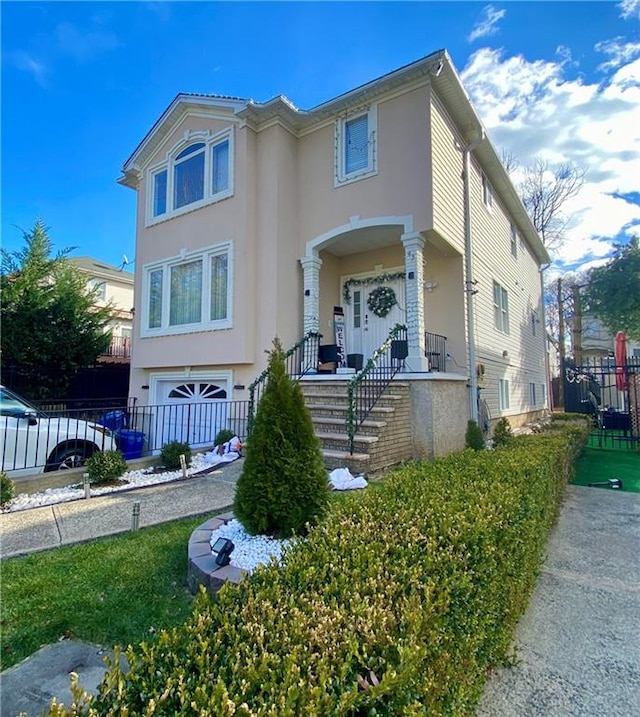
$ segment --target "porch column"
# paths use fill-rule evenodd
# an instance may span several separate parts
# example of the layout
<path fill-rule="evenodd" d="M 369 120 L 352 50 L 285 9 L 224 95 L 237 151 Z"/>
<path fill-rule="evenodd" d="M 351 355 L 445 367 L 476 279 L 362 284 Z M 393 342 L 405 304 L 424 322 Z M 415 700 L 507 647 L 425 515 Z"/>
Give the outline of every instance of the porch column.
<path fill-rule="evenodd" d="M 411 372 L 429 372 L 429 363 L 426 355 L 425 332 L 424 299 L 423 292 L 424 279 L 423 252 L 425 241 L 421 234 L 416 232 L 401 235 L 401 240 L 405 250 L 406 292 L 406 314 L 408 349 L 408 355 L 406 361 L 406 369 Z"/>
<path fill-rule="evenodd" d="M 312 332 L 319 332 L 320 327 L 319 320 L 319 272 L 323 261 L 316 254 L 299 259 L 303 269 L 303 335 Z M 317 366 L 317 355 L 312 357 L 311 352 L 317 352 L 317 342 L 310 342 L 305 345 L 304 362 L 307 366 Z"/>

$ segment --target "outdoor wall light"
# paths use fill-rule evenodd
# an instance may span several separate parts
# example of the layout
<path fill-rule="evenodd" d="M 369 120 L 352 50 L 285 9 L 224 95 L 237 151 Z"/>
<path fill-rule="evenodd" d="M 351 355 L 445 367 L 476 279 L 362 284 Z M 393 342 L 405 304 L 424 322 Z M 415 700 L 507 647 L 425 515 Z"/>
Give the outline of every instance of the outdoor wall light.
<path fill-rule="evenodd" d="M 217 539 L 212 548 L 212 552 L 215 556 L 215 564 L 221 567 L 230 564 L 230 555 L 235 547 L 232 541 L 223 537 Z"/>

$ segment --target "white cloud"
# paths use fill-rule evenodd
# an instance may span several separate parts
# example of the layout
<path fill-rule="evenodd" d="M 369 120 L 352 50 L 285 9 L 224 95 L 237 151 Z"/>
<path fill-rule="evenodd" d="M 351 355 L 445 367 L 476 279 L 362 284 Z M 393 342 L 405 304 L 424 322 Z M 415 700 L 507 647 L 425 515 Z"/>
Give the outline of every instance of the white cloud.
<path fill-rule="evenodd" d="M 98 54 L 115 49 L 119 46 L 119 41 L 114 33 L 102 31 L 84 31 L 72 23 L 66 21 L 57 25 L 55 33 L 59 51 L 72 56 L 81 62 L 85 61 Z"/>
<path fill-rule="evenodd" d="M 598 69 L 602 71 L 618 68 L 634 59 L 640 55 L 640 42 L 624 42 L 624 38 L 620 36 L 612 39 L 599 42 L 594 46 L 595 50 L 609 56 L 609 59 L 599 65 Z"/>
<path fill-rule="evenodd" d="M 468 37 L 468 42 L 473 42 L 477 39 L 495 34 L 498 30 L 495 24 L 506 15 L 506 10 L 497 10 L 491 5 L 486 5 L 482 11 L 482 18 L 476 25 Z"/>
<path fill-rule="evenodd" d="M 621 10 L 620 14 L 623 19 L 637 18 L 640 19 L 640 0 L 622 0 L 617 6 Z"/>
<path fill-rule="evenodd" d="M 48 69 L 45 65 L 30 54 L 24 51 L 16 51 L 8 54 L 7 58 L 10 63 L 19 70 L 27 72 L 31 74 L 39 85 L 46 88 Z"/>
<path fill-rule="evenodd" d="M 491 139 L 498 151 L 503 148 L 519 159 L 521 167 L 530 165 L 537 156 L 553 165 L 567 161 L 584 168 L 587 172 L 585 185 L 579 195 L 566 204 L 565 213 L 573 218 L 566 232 L 566 241 L 555 258 L 560 263 L 573 266 L 600 259 L 610 251 L 614 238 L 620 234 L 629 234 L 640 225 L 640 206 L 619 196 L 638 191 L 638 168 L 640 161 L 640 58 L 632 59 L 632 52 L 620 59 L 623 64 L 610 73 L 604 82 L 590 83 L 581 76 L 568 78 L 564 61 L 528 60 L 521 56 L 505 56 L 502 51 L 484 48 L 474 53 L 461 74 L 475 107 L 487 128 Z"/>

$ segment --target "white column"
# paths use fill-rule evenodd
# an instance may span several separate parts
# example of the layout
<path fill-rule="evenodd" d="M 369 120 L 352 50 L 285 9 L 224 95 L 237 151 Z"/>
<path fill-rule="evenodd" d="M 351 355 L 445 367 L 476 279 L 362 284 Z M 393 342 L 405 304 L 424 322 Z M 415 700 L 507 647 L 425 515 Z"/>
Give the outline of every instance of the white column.
<path fill-rule="evenodd" d="M 320 327 L 319 320 L 319 272 L 323 261 L 316 255 L 301 257 L 300 262 L 303 268 L 303 336 L 310 332 L 319 332 Z M 313 362 L 317 362 L 317 357 L 312 357 L 305 354 L 304 359 L 305 364 L 309 365 Z M 317 348 L 316 344 L 308 344 L 307 349 Z"/>
<path fill-rule="evenodd" d="M 408 347 L 408 356 L 406 360 L 406 369 L 411 372 L 429 372 L 429 363 L 426 354 L 424 305 L 423 287 L 424 283 L 424 257 L 423 252 L 425 241 L 419 232 L 413 232 L 400 236 L 405 250 L 406 292 L 406 316 Z"/>

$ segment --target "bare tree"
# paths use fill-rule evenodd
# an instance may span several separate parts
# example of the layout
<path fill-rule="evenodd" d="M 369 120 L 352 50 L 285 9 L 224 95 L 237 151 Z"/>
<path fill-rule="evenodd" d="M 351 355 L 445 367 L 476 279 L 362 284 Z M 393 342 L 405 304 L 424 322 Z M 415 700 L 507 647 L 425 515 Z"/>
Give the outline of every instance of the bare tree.
<path fill-rule="evenodd" d="M 563 207 L 569 199 L 577 195 L 584 183 L 585 171 L 581 168 L 568 163 L 559 164 L 555 169 L 551 169 L 547 161 L 537 158 L 524 171 L 524 178 L 518 188 L 525 206 L 546 248 L 550 250 L 558 249 L 564 239 L 564 233 L 570 218 L 563 211 Z"/>
<path fill-rule="evenodd" d="M 500 158 L 505 170 L 509 175 L 513 174 L 519 167 L 519 161 L 516 156 L 512 151 L 502 148 L 501 151 Z"/>

